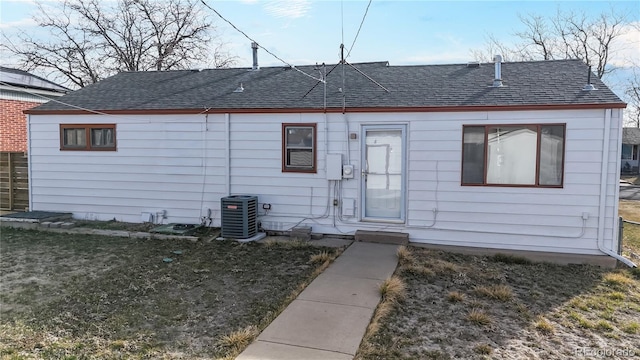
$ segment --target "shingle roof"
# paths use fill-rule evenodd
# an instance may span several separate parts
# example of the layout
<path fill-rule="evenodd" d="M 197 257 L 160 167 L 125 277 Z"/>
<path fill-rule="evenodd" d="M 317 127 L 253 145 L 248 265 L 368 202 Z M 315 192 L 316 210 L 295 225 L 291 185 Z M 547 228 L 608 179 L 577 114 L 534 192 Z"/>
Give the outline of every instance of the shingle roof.
<path fill-rule="evenodd" d="M 66 92 L 71 90 L 67 88 L 48 80 L 25 71 L 17 69 L 0 66 L 0 82 L 2 82 L 14 86 L 30 89 L 40 89 L 59 92 Z"/>
<path fill-rule="evenodd" d="M 328 108 L 341 109 L 344 95 L 347 109 L 383 109 L 455 107 L 562 105 L 607 105 L 624 106 L 622 101 L 596 77 L 592 75 L 592 82 L 598 90 L 582 91 L 587 79 L 588 67 L 579 60 L 546 61 L 502 63 L 503 88 L 492 87 L 495 66 L 491 63 L 472 68 L 464 64 L 444 65 L 390 66 L 385 62 L 352 64 L 358 69 L 385 87 L 389 92 L 381 88 L 349 66 L 344 67 L 345 78 L 343 87 L 342 64 L 328 75 L 326 87 Z M 148 72 L 124 72 L 64 96 L 59 100 L 74 107 L 51 101 L 30 111 L 32 113 L 82 108 L 100 111 L 182 110 L 211 109 L 229 110 L 290 109 L 322 109 L 324 102 L 324 86 L 316 81 L 290 68 L 266 67 L 255 71 L 245 68 Z M 321 67 L 303 66 L 297 68 L 319 78 Z M 241 85 L 245 89 L 241 92 L 233 92 Z M 334 67 L 327 65 L 326 72 Z"/>
<path fill-rule="evenodd" d="M 631 144 L 633 145 L 640 144 L 640 128 L 623 128 L 623 132 L 622 141 L 623 144 Z"/>

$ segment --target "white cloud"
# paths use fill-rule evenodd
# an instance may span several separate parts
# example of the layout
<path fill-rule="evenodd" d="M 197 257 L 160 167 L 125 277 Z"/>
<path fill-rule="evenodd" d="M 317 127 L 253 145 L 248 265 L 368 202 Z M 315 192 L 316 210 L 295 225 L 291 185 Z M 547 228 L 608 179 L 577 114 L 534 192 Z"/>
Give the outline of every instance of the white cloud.
<path fill-rule="evenodd" d="M 616 67 L 635 67 L 640 66 L 640 22 L 635 22 L 625 26 L 623 29 L 623 35 L 616 39 L 614 45 L 614 51 L 611 53 L 609 63 Z"/>
<path fill-rule="evenodd" d="M 265 11 L 272 16 L 279 18 L 288 18 L 292 19 L 299 18 L 305 16 L 311 7 L 311 2 L 308 0 L 272 0 L 267 2 L 264 6 Z"/>
<path fill-rule="evenodd" d="M 0 29 L 5 29 L 22 28 L 34 26 L 37 26 L 37 24 L 33 19 L 29 18 L 24 18 L 19 20 L 0 23 Z"/>

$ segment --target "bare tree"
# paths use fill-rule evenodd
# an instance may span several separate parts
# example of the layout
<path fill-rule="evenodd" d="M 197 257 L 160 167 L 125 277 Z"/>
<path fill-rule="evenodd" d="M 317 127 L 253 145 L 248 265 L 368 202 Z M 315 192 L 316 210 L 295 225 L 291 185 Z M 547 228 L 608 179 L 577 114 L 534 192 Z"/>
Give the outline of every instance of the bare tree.
<path fill-rule="evenodd" d="M 38 11 L 34 18 L 40 28 L 48 32 L 46 40 L 23 31 L 18 36 L 18 41 L 5 41 L 5 47 L 20 59 L 21 66 L 27 70 L 39 70 L 48 73 L 62 83 L 83 87 L 120 71 L 137 71 L 183 69 L 197 64 L 218 67 L 230 66 L 235 63 L 235 58 L 224 51 L 224 45 L 215 35 L 215 28 L 197 0 L 119 0 L 115 3 L 93 0 L 67 0 L 47 6 L 42 2 L 38 2 Z"/>
<path fill-rule="evenodd" d="M 486 61 L 491 59 L 491 54 L 486 50 L 500 49 L 506 58 L 512 60 L 525 60 L 580 59 L 592 66 L 596 75 L 601 78 L 605 74 L 614 70 L 609 61 L 615 40 L 624 34 L 624 25 L 629 23 L 625 15 L 613 11 L 602 13 L 597 17 L 589 18 L 586 14 L 578 12 L 565 12 L 558 10 L 556 14 L 550 17 L 532 14 L 519 17 L 524 29 L 514 34 L 522 41 L 512 46 L 506 46 L 493 36 L 489 36 L 485 50 L 473 50 L 472 54 L 477 60 Z"/>
<path fill-rule="evenodd" d="M 625 111 L 626 119 L 625 118 L 626 125 L 632 126 L 640 128 L 640 67 L 637 66 L 633 68 L 633 74 L 629 81 L 625 90 L 626 99 L 627 103 L 627 107 Z"/>

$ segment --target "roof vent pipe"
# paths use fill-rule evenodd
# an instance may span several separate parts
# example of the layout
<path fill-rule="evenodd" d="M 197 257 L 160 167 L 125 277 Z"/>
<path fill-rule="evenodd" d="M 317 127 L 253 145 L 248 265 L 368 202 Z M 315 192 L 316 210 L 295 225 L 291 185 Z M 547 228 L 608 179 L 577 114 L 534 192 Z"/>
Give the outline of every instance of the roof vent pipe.
<path fill-rule="evenodd" d="M 587 81 L 587 83 L 583 88 L 582 90 L 585 91 L 597 90 L 595 86 L 592 84 L 591 83 L 591 74 L 592 74 L 591 70 L 591 66 L 589 66 Z"/>
<path fill-rule="evenodd" d="M 253 56 L 253 65 L 252 69 L 254 70 L 258 70 L 258 55 L 257 53 L 258 49 L 258 45 L 256 42 L 252 42 L 251 44 Z"/>
<path fill-rule="evenodd" d="M 495 55 L 494 59 L 495 65 L 495 77 L 493 83 L 493 87 L 502 87 L 503 85 L 501 75 L 501 67 L 503 59 L 501 55 Z"/>

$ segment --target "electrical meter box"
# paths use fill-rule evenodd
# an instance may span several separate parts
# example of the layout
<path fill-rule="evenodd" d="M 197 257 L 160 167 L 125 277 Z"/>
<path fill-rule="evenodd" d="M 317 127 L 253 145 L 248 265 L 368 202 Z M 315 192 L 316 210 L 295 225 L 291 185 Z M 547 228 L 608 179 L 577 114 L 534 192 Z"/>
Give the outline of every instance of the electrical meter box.
<path fill-rule="evenodd" d="M 353 179 L 354 177 L 354 166 L 352 165 L 343 165 L 342 172 L 342 177 L 345 179 Z"/>
<path fill-rule="evenodd" d="M 327 180 L 342 180 L 342 154 L 327 154 L 326 161 L 326 172 Z"/>

